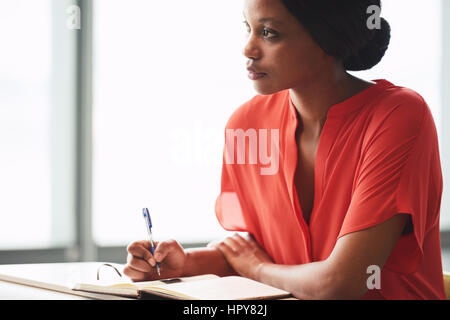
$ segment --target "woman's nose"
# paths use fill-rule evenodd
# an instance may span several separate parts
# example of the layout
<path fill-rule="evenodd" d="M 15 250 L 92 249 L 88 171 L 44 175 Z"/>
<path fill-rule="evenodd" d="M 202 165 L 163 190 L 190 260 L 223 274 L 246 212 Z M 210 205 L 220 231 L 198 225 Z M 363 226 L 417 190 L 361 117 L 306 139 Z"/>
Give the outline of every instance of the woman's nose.
<path fill-rule="evenodd" d="M 261 51 L 257 44 L 256 39 L 254 39 L 254 37 L 249 36 L 244 46 L 242 53 L 246 58 L 253 59 L 259 59 L 261 55 Z"/>

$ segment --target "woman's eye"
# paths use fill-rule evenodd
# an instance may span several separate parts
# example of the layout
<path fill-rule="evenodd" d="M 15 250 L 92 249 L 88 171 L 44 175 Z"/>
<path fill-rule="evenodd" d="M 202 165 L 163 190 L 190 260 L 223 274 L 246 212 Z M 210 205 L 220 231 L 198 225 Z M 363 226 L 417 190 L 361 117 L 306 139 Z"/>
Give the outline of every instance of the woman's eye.
<path fill-rule="evenodd" d="M 246 29 L 247 33 L 251 31 L 250 30 L 249 26 L 246 21 L 243 21 L 243 23 Z"/>
<path fill-rule="evenodd" d="M 276 33 L 271 30 L 267 29 L 264 29 L 263 31 L 263 35 L 268 38 L 272 38 L 276 37 Z M 273 36 L 268 36 L 268 35 L 272 35 Z"/>
<path fill-rule="evenodd" d="M 262 34 L 264 37 L 269 39 L 274 38 L 278 35 L 277 34 L 275 31 L 265 28 L 264 28 L 262 32 Z M 246 28 L 246 32 L 247 34 L 250 33 L 251 30 L 247 22 L 245 21 L 243 21 L 244 24 Z"/>

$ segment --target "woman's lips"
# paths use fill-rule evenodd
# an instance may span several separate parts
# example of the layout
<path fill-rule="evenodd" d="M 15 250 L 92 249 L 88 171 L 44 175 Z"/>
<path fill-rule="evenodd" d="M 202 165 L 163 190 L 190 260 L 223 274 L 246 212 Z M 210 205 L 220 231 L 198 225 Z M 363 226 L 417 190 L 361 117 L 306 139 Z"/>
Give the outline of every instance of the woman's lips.
<path fill-rule="evenodd" d="M 267 75 L 266 73 L 258 72 L 257 72 L 252 69 L 248 68 L 247 70 L 249 71 L 248 76 L 251 80 L 257 80 L 262 78 L 266 76 Z"/>

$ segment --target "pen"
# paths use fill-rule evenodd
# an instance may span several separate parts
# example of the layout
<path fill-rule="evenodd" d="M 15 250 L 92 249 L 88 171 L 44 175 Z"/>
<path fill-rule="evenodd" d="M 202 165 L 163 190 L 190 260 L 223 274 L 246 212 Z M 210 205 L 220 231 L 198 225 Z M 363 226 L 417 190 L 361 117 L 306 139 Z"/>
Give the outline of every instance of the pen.
<path fill-rule="evenodd" d="M 145 222 L 146 227 L 148 232 L 150 244 L 150 250 L 153 256 L 156 248 L 156 247 L 154 244 L 152 237 L 152 230 L 151 232 L 152 225 L 151 218 L 149 213 L 148 208 L 144 208 L 143 211 L 143 215 Z M 158 275 L 160 275 L 160 270 L 159 266 L 160 264 L 158 261 L 156 264 L 156 270 Z"/>

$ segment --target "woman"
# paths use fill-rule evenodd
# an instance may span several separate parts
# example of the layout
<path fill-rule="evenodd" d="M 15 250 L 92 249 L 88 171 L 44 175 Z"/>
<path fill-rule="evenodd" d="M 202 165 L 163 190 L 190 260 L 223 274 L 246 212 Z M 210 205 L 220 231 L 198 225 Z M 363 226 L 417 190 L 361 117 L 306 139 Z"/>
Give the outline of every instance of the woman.
<path fill-rule="evenodd" d="M 148 241 L 136 241 L 128 246 L 128 263 L 123 272 L 134 280 L 156 279 L 155 260 L 161 263 L 161 278 L 213 273 L 221 276 L 238 274 L 288 291 L 300 299 L 444 299 L 439 232 L 439 216 L 442 181 L 436 130 L 430 110 L 424 100 L 412 90 L 396 86 L 386 80 L 365 81 L 350 75 L 346 71 L 370 69 L 382 59 L 390 40 L 390 25 L 381 17 L 379 27 L 372 28 L 369 21 L 368 7 L 374 5 L 380 7 L 380 1 L 288 0 L 245 0 L 244 16 L 249 36 L 243 53 L 248 59 L 249 76 L 259 94 L 236 110 L 226 124 L 227 133 L 258 131 L 262 129 L 273 131 L 271 159 L 278 161 L 277 171 L 270 174 L 260 174 L 266 163 L 234 163 L 234 135 L 228 136 L 224 152 L 221 192 L 216 202 L 216 215 L 224 229 L 247 232 L 249 236 L 235 235 L 205 248 L 184 250 L 175 239 L 159 243 L 154 258 L 148 250 Z M 250 154 L 250 143 L 244 148 L 247 159 Z"/>

